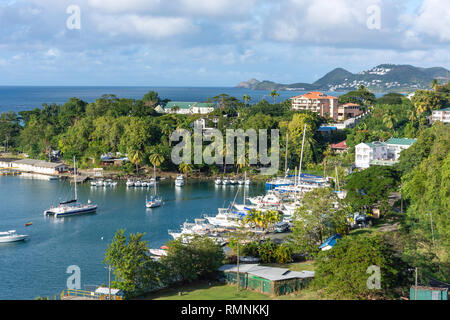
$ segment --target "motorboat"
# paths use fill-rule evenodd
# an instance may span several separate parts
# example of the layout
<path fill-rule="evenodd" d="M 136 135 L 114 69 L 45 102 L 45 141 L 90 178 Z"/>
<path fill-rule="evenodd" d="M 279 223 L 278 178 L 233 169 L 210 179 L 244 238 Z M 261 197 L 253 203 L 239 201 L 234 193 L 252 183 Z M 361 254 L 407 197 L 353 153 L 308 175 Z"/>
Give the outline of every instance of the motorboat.
<path fill-rule="evenodd" d="M 215 180 L 215 185 L 222 185 L 222 180 L 218 178 Z"/>
<path fill-rule="evenodd" d="M 182 175 L 178 175 L 175 181 L 175 186 L 180 187 L 184 186 L 185 182 L 184 183 L 184 179 Z"/>
<path fill-rule="evenodd" d="M 225 177 L 222 181 L 222 184 L 225 185 L 230 185 L 230 181 L 226 178 Z"/>
<path fill-rule="evenodd" d="M 4 232 L 0 232 L 0 243 L 8 243 L 22 241 L 26 240 L 29 236 L 27 235 L 23 235 L 17 234 L 15 230 L 9 230 L 11 231 Z"/>
<path fill-rule="evenodd" d="M 136 181 L 134 184 L 135 187 L 141 187 L 142 186 L 142 182 L 140 181 Z"/>
<path fill-rule="evenodd" d="M 133 181 L 129 179 L 128 179 L 126 183 L 127 188 L 128 187 L 130 187 L 134 186 L 134 181 Z"/>

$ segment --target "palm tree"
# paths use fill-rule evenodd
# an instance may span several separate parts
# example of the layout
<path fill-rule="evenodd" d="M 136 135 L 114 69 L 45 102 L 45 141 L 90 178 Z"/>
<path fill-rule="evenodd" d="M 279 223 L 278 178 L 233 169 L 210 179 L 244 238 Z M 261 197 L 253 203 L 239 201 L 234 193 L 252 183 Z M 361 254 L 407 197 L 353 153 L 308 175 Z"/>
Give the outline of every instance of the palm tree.
<path fill-rule="evenodd" d="M 396 116 L 392 110 L 387 110 L 384 114 L 382 120 L 383 124 L 385 124 L 388 129 L 393 129 L 395 125 L 397 118 L 396 120 Z"/>
<path fill-rule="evenodd" d="M 192 164 L 181 163 L 179 166 L 179 168 L 180 172 L 181 172 L 187 176 L 188 176 L 188 174 L 192 172 L 194 168 Z"/>
<path fill-rule="evenodd" d="M 408 111 L 408 117 L 412 124 L 413 123 L 415 122 L 417 118 L 416 115 L 416 111 L 413 109 L 412 109 Z"/>
<path fill-rule="evenodd" d="M 135 164 L 136 168 L 137 175 L 139 172 L 139 164 L 141 164 L 143 156 L 143 152 L 141 150 L 135 149 L 137 150 L 132 150 L 130 153 L 130 159 L 131 163 Z"/>
<path fill-rule="evenodd" d="M 431 83 L 431 87 L 434 91 L 435 92 L 436 92 L 438 87 L 439 87 L 439 83 L 437 79 L 433 79 Z"/>
<path fill-rule="evenodd" d="M 161 154 L 159 150 L 155 150 L 149 157 L 149 161 L 152 162 L 150 163 L 156 167 L 159 167 L 164 161 L 165 160 L 163 155 Z"/>
<path fill-rule="evenodd" d="M 248 102 L 251 101 L 251 97 L 249 95 L 245 94 L 243 97 L 243 101 L 245 102 L 246 106 L 248 106 Z"/>
<path fill-rule="evenodd" d="M 273 97 L 274 101 L 274 105 L 276 102 L 276 100 L 279 95 L 280 97 L 280 95 L 275 89 L 271 92 L 270 96 Z"/>

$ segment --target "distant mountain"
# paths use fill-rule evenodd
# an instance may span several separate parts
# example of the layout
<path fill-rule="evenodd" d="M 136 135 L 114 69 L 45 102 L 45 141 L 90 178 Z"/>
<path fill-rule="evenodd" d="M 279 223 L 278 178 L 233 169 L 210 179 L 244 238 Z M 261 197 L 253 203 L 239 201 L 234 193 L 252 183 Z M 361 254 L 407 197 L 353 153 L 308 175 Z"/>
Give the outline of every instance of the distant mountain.
<path fill-rule="evenodd" d="M 237 86 L 249 88 L 256 90 L 298 90 L 345 91 L 357 89 L 361 84 L 373 91 L 384 92 L 407 91 L 413 91 L 419 89 L 429 89 L 432 80 L 437 79 L 443 81 L 447 78 L 449 71 L 443 67 L 425 68 L 416 67 L 409 65 L 403 65 L 383 64 L 369 70 L 354 74 L 342 68 L 336 68 L 318 80 L 311 84 L 305 83 L 285 84 L 281 84 L 266 80 L 261 82 L 255 79 L 240 84 Z"/>

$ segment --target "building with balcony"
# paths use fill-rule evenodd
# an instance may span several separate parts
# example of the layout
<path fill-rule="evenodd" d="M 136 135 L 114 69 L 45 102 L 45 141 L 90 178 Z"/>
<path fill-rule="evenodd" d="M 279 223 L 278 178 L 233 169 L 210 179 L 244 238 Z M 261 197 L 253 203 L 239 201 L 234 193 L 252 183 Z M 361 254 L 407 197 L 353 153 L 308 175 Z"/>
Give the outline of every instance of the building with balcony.
<path fill-rule="evenodd" d="M 438 121 L 445 123 L 450 123 L 450 108 L 444 108 L 446 109 L 437 110 L 433 110 L 430 120 L 431 123 Z"/>
<path fill-rule="evenodd" d="M 338 97 L 329 96 L 321 92 L 309 92 L 309 93 L 291 98 L 292 102 L 292 110 L 308 110 L 317 113 L 323 117 L 330 117 L 337 120 L 338 114 Z"/>
<path fill-rule="evenodd" d="M 344 121 L 352 118 L 356 118 L 357 117 L 363 113 L 362 107 L 360 105 L 353 103 L 346 103 L 348 104 L 339 105 L 338 108 L 338 112 L 337 119 L 333 119 L 339 121 Z"/>
<path fill-rule="evenodd" d="M 356 168 L 361 168 L 363 169 L 368 168 L 372 165 L 376 165 L 389 166 L 398 163 L 399 158 L 402 151 L 408 148 L 417 141 L 416 139 L 398 138 L 392 138 L 385 142 L 379 142 L 379 141 L 368 143 L 361 143 L 355 147 L 355 164 Z"/>

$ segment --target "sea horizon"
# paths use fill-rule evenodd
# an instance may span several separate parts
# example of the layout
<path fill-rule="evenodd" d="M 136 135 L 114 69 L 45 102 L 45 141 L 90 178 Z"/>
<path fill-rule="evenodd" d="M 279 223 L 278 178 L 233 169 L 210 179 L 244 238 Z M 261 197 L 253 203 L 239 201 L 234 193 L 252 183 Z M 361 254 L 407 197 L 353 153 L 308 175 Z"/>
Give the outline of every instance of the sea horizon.
<path fill-rule="evenodd" d="M 31 110 L 35 108 L 40 108 L 44 104 L 50 104 L 54 103 L 60 105 L 66 103 L 70 98 L 75 97 L 84 101 L 91 103 L 105 94 L 111 94 L 115 95 L 119 98 L 136 99 L 141 99 L 149 91 L 156 91 L 161 99 L 168 99 L 172 101 L 203 102 L 220 94 L 226 94 L 241 99 L 245 95 L 249 95 L 251 98 L 250 104 L 254 104 L 264 99 L 271 103 L 273 99 L 270 95 L 270 90 L 255 90 L 246 88 L 232 87 L 205 87 L 187 86 L 183 87 L 175 86 L 72 86 L 33 86 L 23 85 L 19 86 L 13 85 L 0 85 L 0 113 L 10 111 L 17 112 Z M 309 92 L 309 90 L 289 91 L 281 91 L 277 91 L 280 95 L 277 99 L 278 102 L 284 101 L 294 96 Z M 332 92 L 324 91 L 325 93 L 340 96 L 348 91 L 337 92 L 339 91 Z"/>

